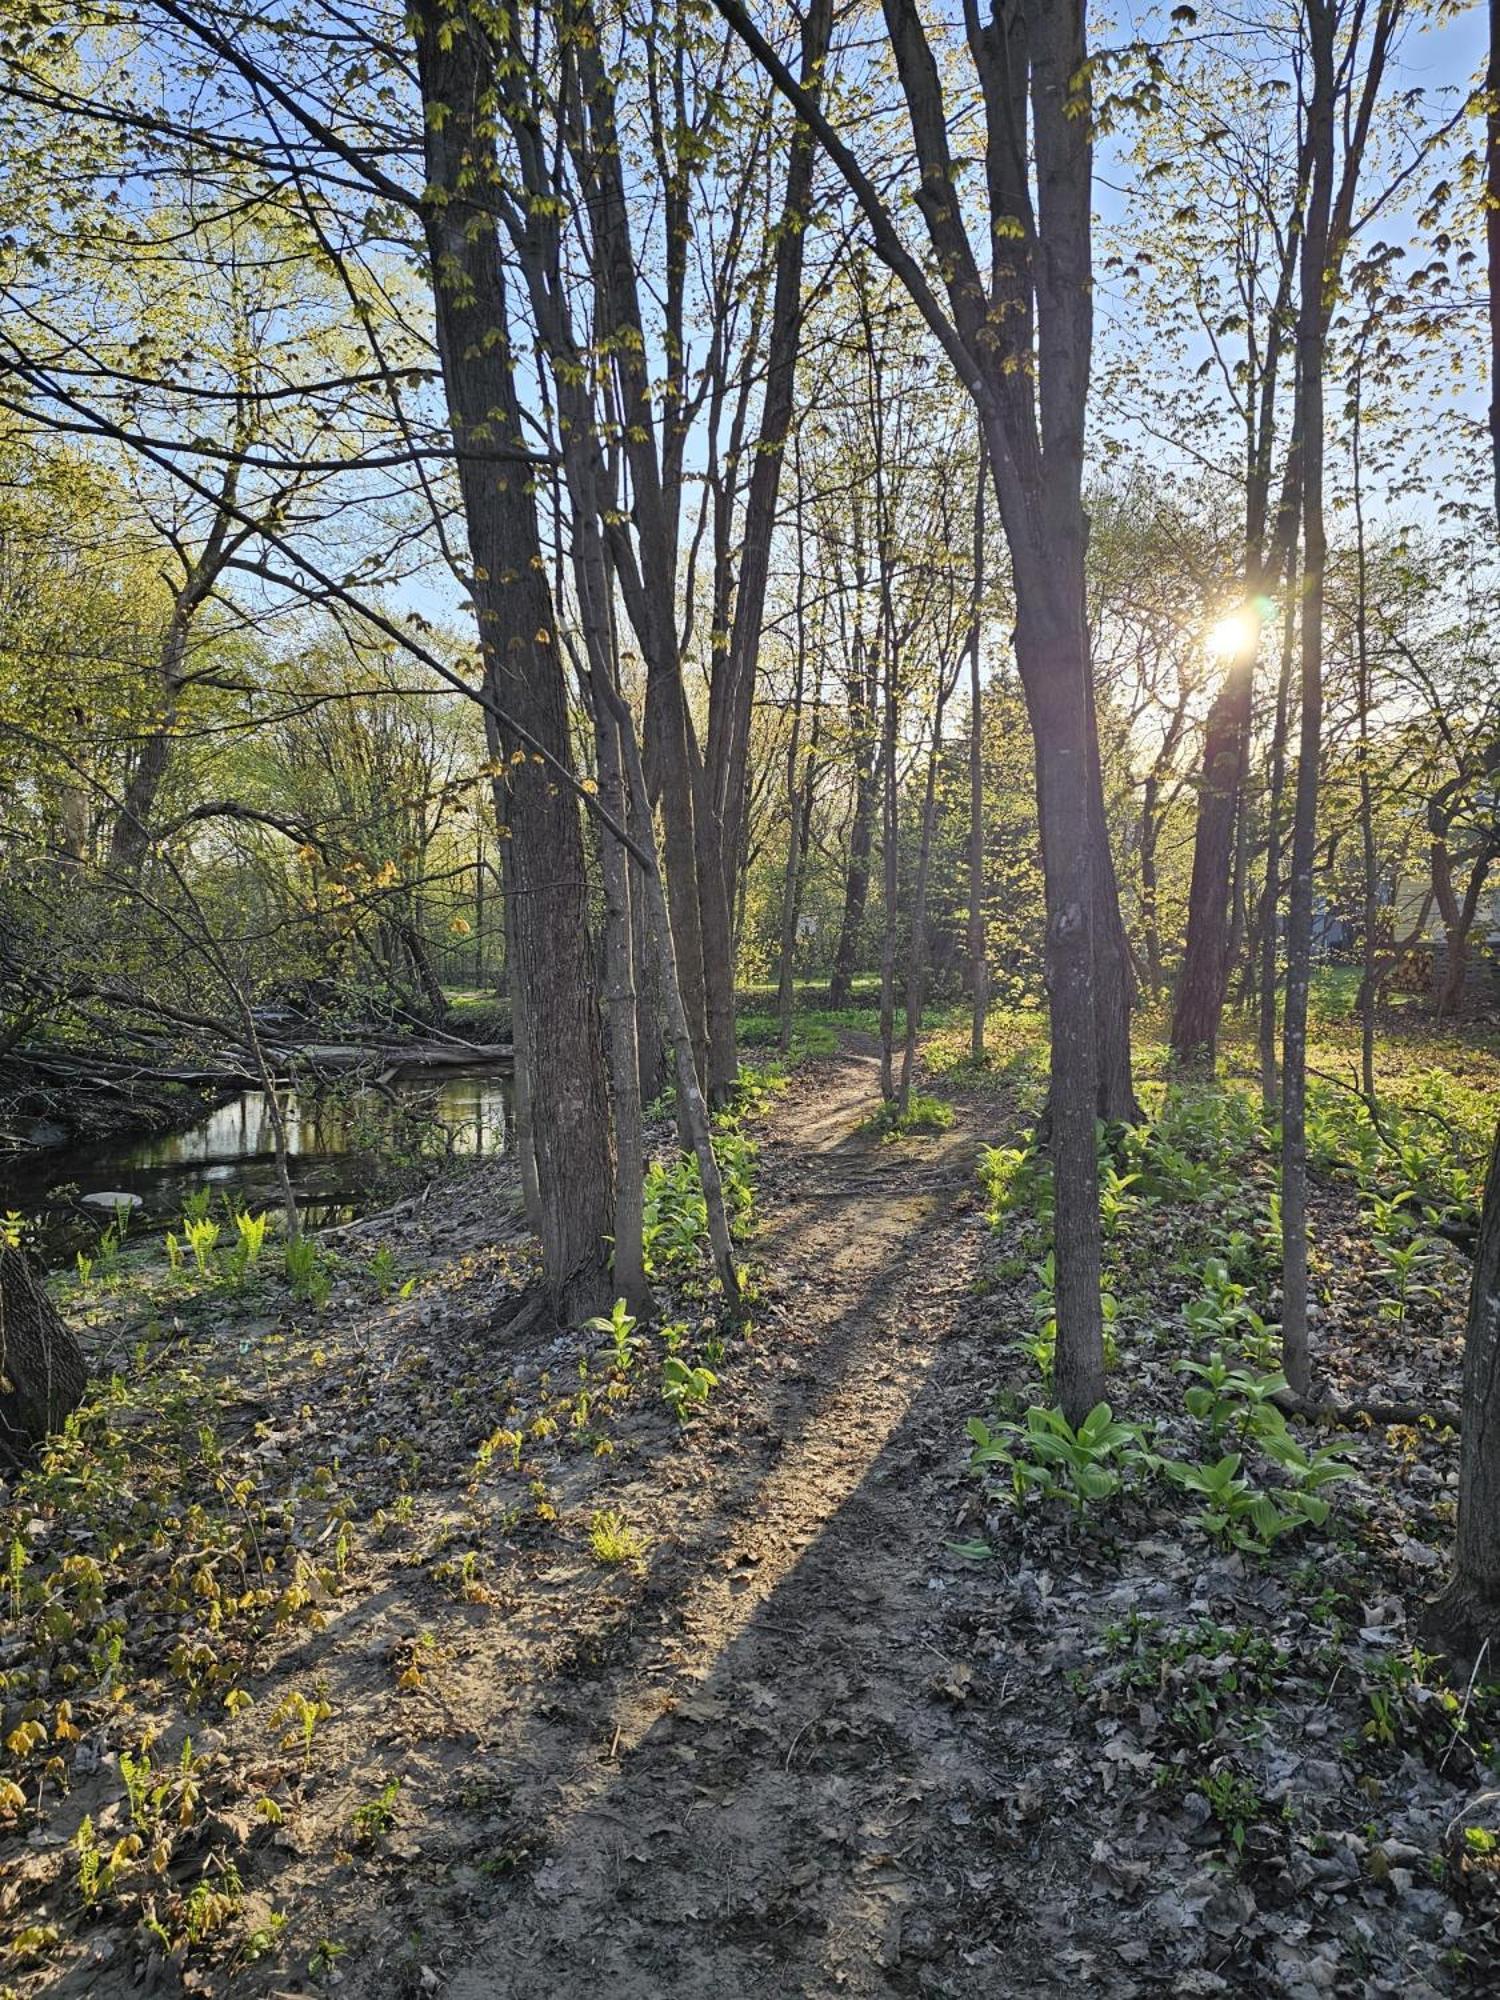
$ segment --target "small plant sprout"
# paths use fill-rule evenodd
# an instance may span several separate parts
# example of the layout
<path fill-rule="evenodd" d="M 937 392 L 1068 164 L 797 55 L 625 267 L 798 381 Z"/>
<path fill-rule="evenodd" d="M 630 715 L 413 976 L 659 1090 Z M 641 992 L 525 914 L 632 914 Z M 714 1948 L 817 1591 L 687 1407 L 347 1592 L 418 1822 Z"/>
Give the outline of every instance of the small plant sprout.
<path fill-rule="evenodd" d="M 254 1216 L 242 1210 L 236 1212 L 234 1219 L 238 1237 L 238 1256 L 241 1269 L 246 1271 L 253 1270 L 259 1262 L 267 1230 L 269 1216 L 266 1211 Z"/>
<path fill-rule="evenodd" d="M 621 1513 L 613 1509 L 598 1509 L 593 1512 L 589 1525 L 589 1541 L 595 1560 L 603 1566 L 620 1566 L 642 1562 L 646 1554 L 647 1542 L 640 1532 L 628 1524 Z"/>
<path fill-rule="evenodd" d="M 585 1329 L 606 1336 L 610 1344 L 598 1356 L 599 1364 L 614 1367 L 621 1375 L 628 1374 L 642 1343 L 636 1333 L 637 1321 L 627 1310 L 625 1299 L 616 1299 L 608 1316 L 596 1315 L 585 1322 Z"/>
<path fill-rule="evenodd" d="M 680 1423 L 686 1423 L 693 1411 L 706 1405 L 717 1380 L 716 1375 L 705 1366 L 686 1361 L 676 1354 L 668 1354 L 662 1363 L 661 1378 L 661 1396 Z"/>
<path fill-rule="evenodd" d="M 400 1777 L 393 1777 L 386 1781 L 377 1795 L 354 1809 L 351 1818 L 351 1833 L 356 1845 L 370 1847 L 393 1829 L 396 1817 L 396 1805 L 401 1787 Z"/>
<path fill-rule="evenodd" d="M 398 1276 L 397 1264 L 394 1252 L 388 1244 L 381 1243 L 371 1252 L 367 1265 L 369 1275 L 380 1297 L 388 1298 L 396 1287 Z"/>
<path fill-rule="evenodd" d="M 292 1689 L 283 1697 L 271 1714 L 270 1721 L 273 1727 L 286 1727 L 280 1743 L 283 1750 L 292 1748 L 301 1740 L 304 1770 L 310 1768 L 313 1739 L 318 1726 L 331 1715 L 330 1705 L 319 1691 L 310 1697 L 301 1690 Z"/>
<path fill-rule="evenodd" d="M 283 1253 L 284 1273 L 288 1284 L 295 1295 L 318 1309 L 327 1302 L 332 1287 L 332 1275 L 327 1256 L 313 1239 L 304 1235 L 285 1242 Z"/>
<path fill-rule="evenodd" d="M 184 1215 L 184 1233 L 200 1276 L 211 1275 L 213 1256 L 220 1239 L 221 1231 L 219 1223 L 207 1215 Z"/>

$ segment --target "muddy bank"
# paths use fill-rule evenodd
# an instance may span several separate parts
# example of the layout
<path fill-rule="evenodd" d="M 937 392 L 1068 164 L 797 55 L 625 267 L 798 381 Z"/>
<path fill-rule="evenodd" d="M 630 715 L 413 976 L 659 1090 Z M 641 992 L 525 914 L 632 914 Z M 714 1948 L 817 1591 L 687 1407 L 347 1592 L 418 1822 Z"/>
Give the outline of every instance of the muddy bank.
<path fill-rule="evenodd" d="M 130 1084 L 102 1079 L 65 1088 L 39 1078 L 34 1070 L 19 1065 L 0 1069 L 0 1158 L 63 1152 L 76 1147 L 119 1144 L 184 1130 L 237 1093 L 238 1085 L 227 1081 L 216 1087 L 142 1081 Z"/>

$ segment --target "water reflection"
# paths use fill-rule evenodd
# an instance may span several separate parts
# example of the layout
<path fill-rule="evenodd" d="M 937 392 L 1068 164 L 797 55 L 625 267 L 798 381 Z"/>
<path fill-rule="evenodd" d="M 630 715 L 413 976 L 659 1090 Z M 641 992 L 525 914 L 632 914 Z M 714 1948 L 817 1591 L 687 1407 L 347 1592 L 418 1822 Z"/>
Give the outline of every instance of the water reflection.
<path fill-rule="evenodd" d="M 491 1157 L 503 1154 L 509 1142 L 510 1084 L 509 1074 L 490 1069 L 392 1083 L 384 1088 L 293 1094 L 284 1103 L 291 1180 L 310 1227 L 352 1218 L 380 1206 L 389 1191 L 392 1168 L 420 1153 Z M 169 1222 L 181 1214 L 184 1198 L 205 1185 L 255 1210 L 279 1205 L 272 1122 L 265 1093 L 248 1090 L 179 1132 L 126 1145 L 30 1155 L 0 1167 L 0 1206 L 38 1218 L 45 1251 L 66 1257 L 111 1218 L 79 1211 L 77 1196 L 102 1190 L 137 1195 L 136 1224 Z"/>
<path fill-rule="evenodd" d="M 293 1093 L 282 1100 L 289 1156 L 301 1160 L 386 1152 L 399 1127 L 417 1114 L 443 1130 L 448 1152 L 477 1155 L 503 1154 L 508 1142 L 509 1079 L 492 1071 L 452 1075 L 436 1086 L 397 1082 L 385 1091 L 364 1090 L 340 1095 Z M 205 1179 L 223 1179 L 214 1169 L 274 1157 L 273 1125 L 266 1094 L 249 1090 L 184 1131 L 141 1142 L 117 1155 L 123 1168 L 203 1167 Z"/>

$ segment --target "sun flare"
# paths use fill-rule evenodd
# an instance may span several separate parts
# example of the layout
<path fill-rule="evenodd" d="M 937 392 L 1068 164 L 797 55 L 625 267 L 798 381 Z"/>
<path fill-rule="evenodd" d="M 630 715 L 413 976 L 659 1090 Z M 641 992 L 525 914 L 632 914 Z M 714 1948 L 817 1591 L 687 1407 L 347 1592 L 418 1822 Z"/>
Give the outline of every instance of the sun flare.
<path fill-rule="evenodd" d="M 1258 645 L 1261 627 L 1260 620 L 1249 606 L 1242 606 L 1216 620 L 1209 628 L 1205 640 L 1205 650 L 1211 659 L 1222 661 L 1245 657 L 1253 653 Z"/>

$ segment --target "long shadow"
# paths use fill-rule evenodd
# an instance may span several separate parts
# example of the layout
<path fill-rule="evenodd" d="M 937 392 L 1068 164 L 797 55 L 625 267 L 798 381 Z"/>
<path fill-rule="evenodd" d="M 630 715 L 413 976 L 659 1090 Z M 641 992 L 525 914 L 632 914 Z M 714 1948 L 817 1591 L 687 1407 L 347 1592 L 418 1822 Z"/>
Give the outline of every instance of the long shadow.
<path fill-rule="evenodd" d="M 697 1533 L 651 1568 L 643 1590 L 657 1629 L 625 1665 L 590 1682 L 541 1686 L 495 1761 L 527 1789 L 546 1834 L 547 1857 L 529 1876 L 476 1901 L 477 1934 L 451 1995 L 581 1996 L 606 1978 L 622 1996 L 711 1996 L 910 1991 L 959 1920 L 971 1963 L 1013 1932 L 1016 1917 L 993 1880 L 982 1895 L 953 1875 L 933 1907 L 929 1850 L 953 1827 L 974 1825 L 1001 1774 L 984 1770 L 958 1708 L 967 1691 L 939 1644 L 940 1607 L 925 1581 L 943 1536 L 941 1488 L 971 1391 L 928 1338 L 902 1352 L 903 1318 L 943 1285 L 926 1281 L 936 1243 L 914 1213 L 815 1349 L 820 1373 L 812 1394 L 795 1375 L 773 1386 L 766 1418 L 775 1447 L 756 1463 L 727 1461 Z M 824 1230 L 869 1228 L 857 1195 L 820 1207 Z M 784 1235 L 812 1226 L 793 1209 L 775 1225 Z M 738 1540 L 743 1561 L 712 1559 Z"/>

